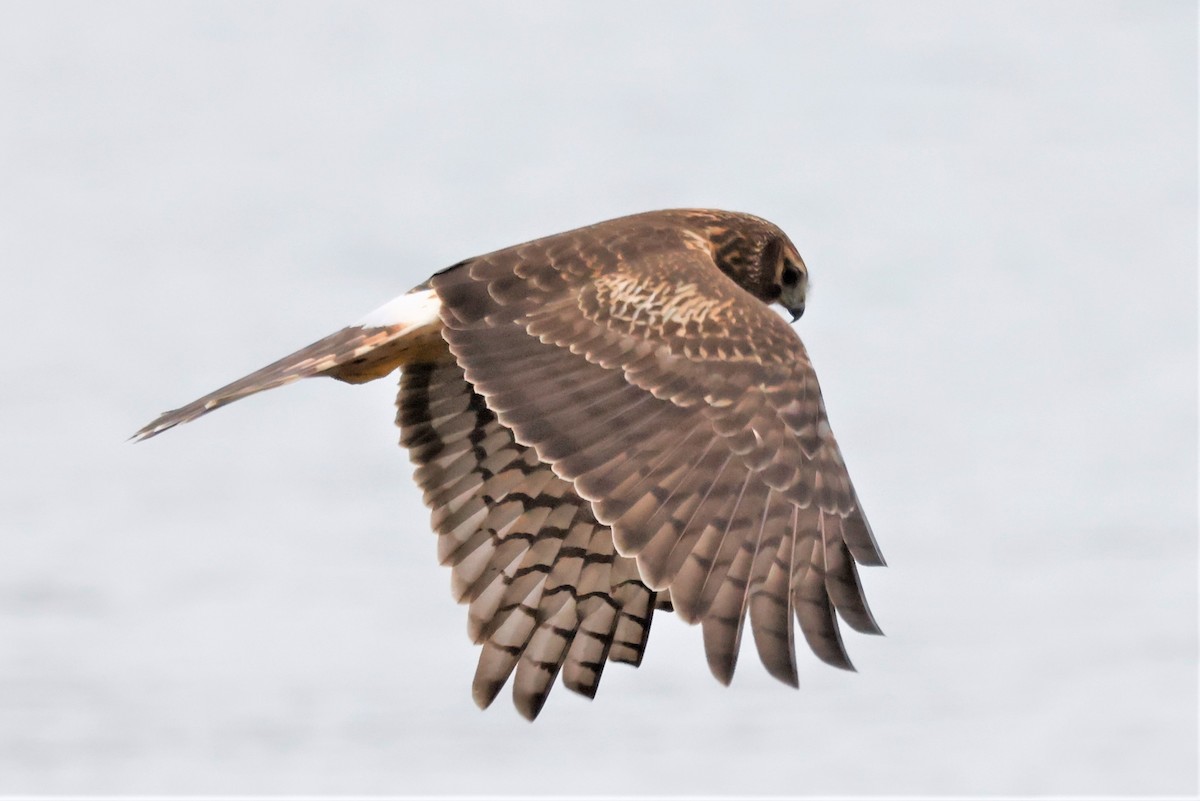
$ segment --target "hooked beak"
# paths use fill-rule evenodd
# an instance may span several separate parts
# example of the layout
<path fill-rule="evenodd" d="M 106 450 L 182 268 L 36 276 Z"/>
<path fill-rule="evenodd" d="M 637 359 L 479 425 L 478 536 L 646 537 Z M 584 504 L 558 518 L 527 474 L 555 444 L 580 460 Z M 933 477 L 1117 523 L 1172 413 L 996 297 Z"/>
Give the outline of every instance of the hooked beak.
<path fill-rule="evenodd" d="M 785 310 L 789 312 L 792 316 L 792 322 L 795 323 L 803 315 L 805 308 L 804 304 L 801 304 L 796 307 L 785 307 Z"/>

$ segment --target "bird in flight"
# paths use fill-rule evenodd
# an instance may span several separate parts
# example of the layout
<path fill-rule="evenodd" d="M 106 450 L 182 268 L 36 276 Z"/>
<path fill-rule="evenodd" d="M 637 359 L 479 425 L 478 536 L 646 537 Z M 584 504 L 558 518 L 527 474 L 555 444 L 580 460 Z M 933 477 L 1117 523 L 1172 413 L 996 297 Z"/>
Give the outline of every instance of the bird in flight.
<path fill-rule="evenodd" d="M 469 636 L 482 647 L 473 684 L 474 701 L 486 708 L 511 678 L 514 705 L 530 721 L 539 714 L 557 676 L 568 689 L 594 698 L 606 662 L 641 663 L 656 608 L 700 624 L 709 668 L 726 685 L 732 678 L 747 617 L 759 657 L 772 677 L 798 687 L 793 618 L 817 658 L 850 670 L 837 617 L 859 632 L 879 634 L 855 566 L 884 564 L 832 433 L 812 365 L 795 330 L 769 306 L 777 303 L 796 320 L 804 312 L 808 272 L 792 241 L 775 225 L 749 214 L 685 208 L 636 214 L 521 244 L 457 263 L 357 322 L 148 424 L 133 436 L 143 440 L 248 395 L 316 375 L 359 384 L 400 370 L 396 420 L 438 535 L 438 560 L 452 568 L 452 593 L 468 606 Z"/>

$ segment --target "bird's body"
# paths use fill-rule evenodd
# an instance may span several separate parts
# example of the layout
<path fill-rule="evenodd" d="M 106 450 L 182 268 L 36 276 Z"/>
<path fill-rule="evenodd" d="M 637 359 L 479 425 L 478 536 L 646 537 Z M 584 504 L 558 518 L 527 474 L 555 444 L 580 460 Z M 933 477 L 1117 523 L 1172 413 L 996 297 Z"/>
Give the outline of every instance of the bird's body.
<path fill-rule="evenodd" d="M 760 656 L 773 676 L 796 685 L 792 617 L 820 659 L 849 668 L 834 612 L 859 631 L 877 633 L 854 564 L 883 564 L 826 418 L 815 376 L 796 332 L 767 305 L 777 301 L 797 318 L 803 310 L 808 274 L 793 245 L 777 227 L 751 215 L 709 210 L 672 210 L 625 217 L 519 245 L 458 263 L 352 325 L 148 425 L 134 436 L 146 438 L 246 395 L 318 374 L 358 384 L 401 369 L 397 420 L 439 535 L 439 559 L 452 567 L 453 595 L 469 607 L 469 634 L 483 646 L 474 686 L 475 701 L 486 707 L 512 674 L 516 706 L 528 718 L 537 716 L 557 674 L 573 690 L 593 697 L 606 660 L 640 663 L 656 606 L 702 625 L 710 668 L 725 683 L 731 679 L 747 615 Z"/>

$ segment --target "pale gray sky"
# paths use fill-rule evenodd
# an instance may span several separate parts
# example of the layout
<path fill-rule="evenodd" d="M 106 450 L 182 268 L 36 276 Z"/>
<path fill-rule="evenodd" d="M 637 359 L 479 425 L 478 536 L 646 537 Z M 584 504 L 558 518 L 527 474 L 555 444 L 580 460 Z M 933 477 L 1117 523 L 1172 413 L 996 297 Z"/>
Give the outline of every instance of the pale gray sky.
<path fill-rule="evenodd" d="M 1012 794 L 1193 793 L 1197 790 L 1197 14 L 1195 3 L 254 3 L 7 3 L 0 15 L 0 324 L 8 365 L 0 390 L 0 792 Z M 642 209 L 696 205 L 752 211 L 787 229 L 810 267 L 814 289 L 799 330 L 819 371 L 832 421 L 890 566 L 863 572 L 885 639 L 847 635 L 858 674 L 839 673 L 802 654 L 800 692 L 778 685 L 745 653 L 731 689 L 709 677 L 698 631 L 660 615 L 642 668 L 610 667 L 594 703 L 557 688 L 536 725 L 520 719 L 504 696 L 486 713 L 469 700 L 475 656 L 391 421 L 394 383 L 307 382 L 235 406 L 141 446 L 123 440 L 147 420 L 335 329 L 462 257 Z"/>

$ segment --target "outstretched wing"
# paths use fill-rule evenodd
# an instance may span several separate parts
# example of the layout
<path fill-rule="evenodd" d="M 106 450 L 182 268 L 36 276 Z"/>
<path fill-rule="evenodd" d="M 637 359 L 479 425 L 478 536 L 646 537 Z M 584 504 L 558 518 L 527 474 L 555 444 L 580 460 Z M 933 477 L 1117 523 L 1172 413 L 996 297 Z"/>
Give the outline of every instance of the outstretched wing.
<path fill-rule="evenodd" d="M 361 320 L 177 409 L 165 412 L 135 433 L 131 439 L 138 441 L 150 438 L 177 425 L 188 422 L 237 400 L 308 377 L 327 376 L 350 383 L 362 383 L 386 375 L 402 365 L 421 360 L 444 351 L 438 315 L 439 301 L 434 292 L 421 286 L 373 311 Z"/>
<path fill-rule="evenodd" d="M 610 529 L 597 521 L 590 507 L 529 448 L 518 444 L 464 377 L 461 367 L 452 362 L 408 365 L 403 371 L 397 403 L 401 442 L 409 451 L 439 538 L 439 561 L 453 567 L 452 584 L 456 600 L 469 604 L 469 635 L 483 645 L 473 686 L 474 699 L 483 708 L 491 703 L 514 671 L 513 694 L 517 709 L 530 720 L 537 716 L 560 670 L 566 687 L 593 698 L 606 660 L 640 664 L 657 599 L 640 579 L 633 560 L 616 554 Z"/>
<path fill-rule="evenodd" d="M 618 553 L 635 557 L 641 578 L 653 589 L 669 588 L 675 608 L 688 622 L 701 622 L 710 668 L 722 682 L 731 680 L 747 612 L 763 664 L 780 680 L 797 684 L 791 620 L 795 616 L 812 650 L 828 663 L 849 668 L 834 610 L 856 630 L 879 633 L 867 607 L 854 563 L 883 564 L 829 426 L 812 366 L 796 333 L 778 316 L 719 272 L 704 244 L 681 232 L 662 229 L 616 231 L 597 226 L 480 257 L 434 276 L 430 283 L 442 300 L 443 337 L 492 414 L 591 504 L 598 522 L 612 527 Z"/>

